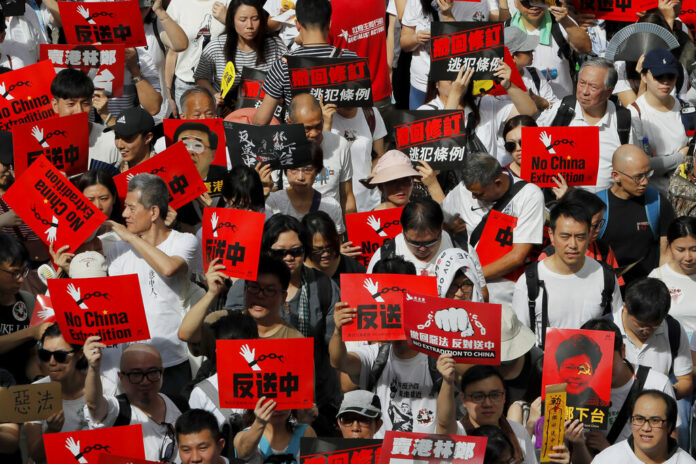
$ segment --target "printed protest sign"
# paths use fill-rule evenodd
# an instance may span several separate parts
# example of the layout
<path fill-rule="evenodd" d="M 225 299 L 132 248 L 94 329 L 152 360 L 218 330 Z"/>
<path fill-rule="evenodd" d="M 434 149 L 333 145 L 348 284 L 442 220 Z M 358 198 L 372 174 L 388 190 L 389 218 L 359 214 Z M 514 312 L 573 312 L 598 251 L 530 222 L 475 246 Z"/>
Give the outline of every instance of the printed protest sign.
<path fill-rule="evenodd" d="M 3 11 L 4 17 L 19 16 L 24 16 L 26 9 L 24 0 L 0 0 L 0 5 Z"/>
<path fill-rule="evenodd" d="M 444 463 L 461 464 L 483 464 L 486 448 L 487 438 L 483 437 L 452 435 L 443 435 L 419 433 L 386 431 L 380 456 L 379 464 L 440 464 Z"/>
<path fill-rule="evenodd" d="M 489 216 L 477 245 L 476 249 L 481 265 L 485 266 L 499 259 L 512 250 L 513 244 L 514 229 L 517 224 L 517 218 L 500 212 L 496 210 L 491 210 Z M 524 269 L 518 269 L 504 276 L 504 277 L 515 282 Z"/>
<path fill-rule="evenodd" d="M 11 129 L 13 136 L 14 159 L 15 173 L 18 177 L 41 155 L 45 156 L 56 168 L 70 176 L 80 174 L 86 171 L 89 153 L 89 136 L 88 113 L 81 113 L 67 116 L 46 119 L 33 123 L 14 125 Z"/>
<path fill-rule="evenodd" d="M 566 384 L 560 384 L 558 385 L 546 385 L 545 390 L 544 415 L 543 438 L 540 458 L 540 462 L 551 462 L 549 455 L 555 453 L 553 447 L 563 445 L 565 429 L 566 394 L 565 390 Z"/>
<path fill-rule="evenodd" d="M 638 18 L 638 13 L 643 12 L 656 7 L 657 5 L 656 0 L 573 0 L 572 2 L 577 12 L 583 14 L 592 14 L 598 19 L 629 22 L 636 22 Z"/>
<path fill-rule="evenodd" d="M 53 414 L 63 409 L 61 391 L 61 384 L 58 382 L 44 382 L 35 384 L 21 385 L 5 388 L 0 388 L 0 402 L 3 406 L 0 410 L 0 423 L 20 423 L 44 420 Z"/>
<path fill-rule="evenodd" d="M 428 110 L 426 111 L 397 111 L 390 119 L 394 129 L 396 149 L 408 154 L 413 163 L 422 160 L 428 162 L 433 169 L 445 170 L 460 167 L 464 160 L 466 139 L 465 120 L 464 112 L 460 110 Z"/>
<path fill-rule="evenodd" d="M 391 240 L 399 234 L 402 230 L 400 219 L 403 208 L 391 208 L 387 209 L 367 212 L 347 214 L 345 218 L 347 231 L 349 240 L 353 242 L 353 246 L 361 246 L 361 255 L 355 258 L 367 267 L 372 256 L 387 240 Z"/>
<path fill-rule="evenodd" d="M 404 297 L 403 309 L 406 340 L 413 349 L 436 357 L 443 353 L 451 353 L 457 362 L 472 364 L 487 364 L 496 365 L 500 364 L 501 322 L 501 305 L 449 299 L 410 293 Z"/>
<path fill-rule="evenodd" d="M 579 419 L 587 428 L 606 429 L 611 389 L 611 376 L 614 353 L 614 333 L 609 331 L 547 328 L 545 343 L 545 353 L 542 377 L 542 399 L 544 399 L 544 386 L 562 383 L 566 383 L 566 419 Z"/>
<path fill-rule="evenodd" d="M 293 97 L 301 93 L 311 93 L 319 102 L 323 98 L 324 104 L 333 103 L 340 107 L 373 107 L 371 83 L 368 62 L 368 58 L 322 58 L 286 55 Z"/>
<path fill-rule="evenodd" d="M 276 410 L 299 409 L 311 408 L 313 403 L 314 379 L 314 338 L 294 338 L 288 339 L 217 340 L 216 345 L 220 405 L 224 408 L 236 408 L 253 409 L 261 396 L 275 400 L 277 404 Z"/>
<path fill-rule="evenodd" d="M 436 22 L 431 23 L 431 57 L 430 80 L 455 80 L 461 67 L 474 69 L 474 79 L 493 79 L 493 73 L 499 65 L 503 58 L 504 41 L 503 36 L 504 23 L 496 22 Z"/>
<path fill-rule="evenodd" d="M 596 186 L 599 161 L 599 126 L 591 127 L 522 127 L 522 149 L 521 178 L 535 184 L 540 187 L 556 187 L 553 178 L 556 174 L 561 174 L 569 186 Z"/>
<path fill-rule="evenodd" d="M 121 200 L 125 199 L 127 193 L 128 183 L 136 174 L 147 173 L 156 175 L 163 179 L 166 183 L 170 192 L 170 199 L 169 204 L 173 209 L 177 209 L 208 191 L 183 142 L 179 142 L 132 168 L 118 175 L 114 179 Z"/>
<path fill-rule="evenodd" d="M 227 147 L 229 152 L 232 165 L 245 165 L 251 167 L 255 166 L 258 162 L 270 164 L 273 169 L 281 169 L 306 165 L 311 162 L 311 147 L 308 141 L 302 124 L 277 125 L 260 126 L 224 121 Z"/>
<path fill-rule="evenodd" d="M 122 44 L 130 47 L 147 46 L 147 44 L 138 0 L 125 0 L 117 2 L 82 2 L 58 1 L 58 8 L 68 44 Z"/>
<path fill-rule="evenodd" d="M 402 322 L 402 308 L 404 295 L 409 295 L 413 293 L 421 293 L 431 295 L 437 295 L 436 277 L 432 276 L 422 276 L 387 274 L 342 274 L 341 279 L 341 301 L 346 302 L 352 307 L 357 309 L 357 315 L 356 320 L 342 327 L 343 341 L 374 341 L 405 340 Z"/>
<path fill-rule="evenodd" d="M 116 276 L 74 279 L 48 279 L 48 285 L 58 324 L 67 343 L 83 344 L 89 336 L 100 336 L 102 343 L 109 345 L 120 343 L 147 340 L 150 336 L 137 274 Z"/>
<path fill-rule="evenodd" d="M 16 124 L 35 122 L 56 116 L 51 103 L 52 96 L 50 89 L 52 81 L 56 74 L 50 62 L 45 60 L 34 64 L 0 75 L 0 130 L 8 130 Z"/>
<path fill-rule="evenodd" d="M 98 464 L 159 464 L 155 461 L 151 461 L 143 459 L 139 459 L 130 457 L 119 456 L 107 454 L 100 454 Z"/>
<path fill-rule="evenodd" d="M 65 245 L 70 245 L 69 250 L 73 252 L 108 218 L 100 211 L 62 174 L 43 156 L 40 156 L 15 182 L 2 197 L 2 198 L 42 240 L 47 246 L 53 244 L 56 250 Z"/>
<path fill-rule="evenodd" d="M 92 464 L 100 463 L 100 454 L 110 454 L 120 456 L 129 456 L 135 458 L 145 458 L 143 439 L 142 424 L 70 432 L 42 434 L 48 464 L 64 464 L 69 463 Z"/>
<path fill-rule="evenodd" d="M 303 437 L 300 441 L 300 464 L 374 464 L 378 464 L 380 452 L 383 440 L 352 438 L 307 438 Z"/>
<path fill-rule="evenodd" d="M 46 295 L 37 295 L 36 300 L 30 321 L 30 328 L 45 322 L 55 322 L 55 312 L 50 297 Z"/>
<path fill-rule="evenodd" d="M 183 119 L 164 119 L 163 124 L 166 146 L 168 147 L 182 140 L 190 141 L 189 146 L 187 148 L 192 157 L 197 156 L 209 156 L 208 150 L 213 150 L 215 154 L 212 164 L 227 167 L 227 160 L 225 138 L 225 133 L 221 118 L 213 118 L 211 119 L 185 120 Z M 218 189 L 207 185 L 209 193 Z M 221 184 L 218 190 L 221 192 Z"/>
<path fill-rule="evenodd" d="M 486 80 L 472 80 L 473 87 L 472 92 L 474 96 L 482 94 L 497 96 L 507 95 L 507 90 L 503 88 L 500 83 L 493 79 Z M 504 56 L 503 60 L 511 69 L 511 76 L 510 80 L 512 84 L 516 86 L 520 89 L 525 92 L 528 90 L 507 47 L 504 47 Z M 538 91 L 535 87 L 532 91 L 534 93 L 538 93 Z"/>
<path fill-rule="evenodd" d="M 263 89 L 263 83 L 266 77 L 266 72 L 252 68 L 247 66 L 243 68 L 239 88 L 236 109 L 245 108 L 258 108 L 261 104 L 265 96 Z M 281 99 L 274 110 L 274 117 L 281 121 L 285 121 L 285 113 L 283 99 Z"/>
<path fill-rule="evenodd" d="M 125 61 L 125 47 L 121 45 L 106 45 L 102 44 L 96 45 L 74 45 L 40 44 L 40 60 L 47 59 L 51 61 L 56 73 L 64 69 L 73 68 L 83 71 L 91 78 L 97 90 L 102 90 L 110 97 L 121 97 L 123 93 Z"/>
<path fill-rule="evenodd" d="M 255 280 L 257 276 L 258 264 L 260 253 L 261 241 L 265 219 L 265 213 L 225 208 L 204 208 L 202 227 L 203 259 L 204 270 L 207 270 L 211 261 L 217 258 L 222 260 L 219 264 L 227 266 L 221 272 L 231 277 L 241 278 L 247 280 Z"/>
<path fill-rule="evenodd" d="M 687 25 L 692 34 L 692 36 L 696 28 L 696 0 L 685 0 L 681 2 L 681 8 L 679 14 L 679 19 L 682 23 Z"/>

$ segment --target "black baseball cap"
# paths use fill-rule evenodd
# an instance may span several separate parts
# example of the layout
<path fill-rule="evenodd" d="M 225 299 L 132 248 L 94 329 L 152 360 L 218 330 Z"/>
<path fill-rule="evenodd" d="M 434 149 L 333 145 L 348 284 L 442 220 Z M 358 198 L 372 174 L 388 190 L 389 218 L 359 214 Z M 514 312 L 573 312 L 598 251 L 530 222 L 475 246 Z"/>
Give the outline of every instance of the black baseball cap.
<path fill-rule="evenodd" d="M 117 117 L 115 125 L 109 128 L 109 130 L 113 130 L 119 136 L 129 137 L 137 134 L 151 132 L 154 130 L 155 124 L 153 117 L 146 110 L 139 106 L 136 106 L 125 110 Z"/>

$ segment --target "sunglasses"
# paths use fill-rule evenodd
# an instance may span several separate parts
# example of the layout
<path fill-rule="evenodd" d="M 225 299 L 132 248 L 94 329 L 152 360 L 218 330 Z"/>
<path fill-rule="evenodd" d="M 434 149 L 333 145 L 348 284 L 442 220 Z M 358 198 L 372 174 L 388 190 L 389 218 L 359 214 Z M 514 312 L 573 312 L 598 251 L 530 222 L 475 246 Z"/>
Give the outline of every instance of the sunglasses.
<path fill-rule="evenodd" d="M 40 361 L 45 362 L 49 362 L 52 356 L 58 363 L 66 363 L 69 355 L 79 350 L 75 349 L 68 351 L 62 350 L 50 351 L 42 348 L 37 351 L 38 357 Z"/>
<path fill-rule="evenodd" d="M 436 245 L 440 241 L 441 237 L 441 235 L 438 236 L 438 237 L 432 240 L 428 241 L 414 241 L 410 240 L 405 237 L 404 238 L 405 242 L 409 245 L 413 246 L 415 248 L 430 248 Z"/>
<path fill-rule="evenodd" d="M 303 246 L 293 248 L 289 249 L 272 249 L 272 248 L 268 250 L 268 255 L 273 258 L 282 260 L 285 256 L 290 255 L 295 258 L 303 256 L 305 251 Z"/>
<path fill-rule="evenodd" d="M 166 426 L 166 434 L 164 439 L 160 448 L 160 453 L 159 462 L 169 463 L 172 459 L 174 454 L 174 450 L 176 441 L 176 437 L 175 430 L 172 424 L 164 422 L 159 425 Z"/>
<path fill-rule="evenodd" d="M 512 153 L 517 148 L 518 144 L 521 150 L 522 147 L 521 142 L 521 140 L 518 141 L 515 140 L 511 141 L 507 141 L 503 144 L 505 149 L 508 153 Z"/>

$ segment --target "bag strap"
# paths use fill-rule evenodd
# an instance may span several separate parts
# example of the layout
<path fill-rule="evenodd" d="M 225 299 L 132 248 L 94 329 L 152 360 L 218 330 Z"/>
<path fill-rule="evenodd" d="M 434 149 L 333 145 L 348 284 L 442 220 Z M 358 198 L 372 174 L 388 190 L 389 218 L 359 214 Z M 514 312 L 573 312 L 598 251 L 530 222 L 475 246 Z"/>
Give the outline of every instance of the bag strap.
<path fill-rule="evenodd" d="M 386 239 L 383 243 L 381 248 L 380 259 L 387 259 L 392 258 L 396 256 L 396 248 L 395 239 Z"/>
<path fill-rule="evenodd" d="M 669 374 L 673 375 L 674 361 L 678 355 L 679 347 L 681 340 L 681 325 L 675 318 L 668 314 L 665 319 L 667 324 L 668 332 L 668 337 L 670 346 L 671 358 L 671 362 Z"/>
<path fill-rule="evenodd" d="M 319 208 L 321 201 L 322 196 L 320 192 L 316 190 L 315 189 L 313 196 L 312 202 L 310 207 L 309 212 L 315 212 L 319 210 Z"/>
<path fill-rule="evenodd" d="M 641 365 L 639 365 L 633 384 L 606 438 L 610 444 L 614 444 L 614 443 L 625 426 L 631 409 L 636 398 L 643 389 L 650 367 Z"/>
<path fill-rule="evenodd" d="M 508 173 L 510 184 L 505 194 L 501 198 L 496 201 L 491 210 L 502 211 L 510 202 L 514 197 L 528 182 L 522 180 L 515 182 L 513 178 Z M 479 241 L 486 223 L 490 215 L 490 210 L 481 220 L 474 230 L 473 230 L 469 240 L 470 245 L 475 246 Z"/>
<path fill-rule="evenodd" d="M 613 308 L 612 307 L 613 294 L 615 289 L 616 278 L 614 272 L 607 264 L 600 262 L 600 265 L 602 269 L 604 285 L 602 290 L 600 307 L 602 308 L 603 314 L 611 313 Z"/>
<path fill-rule="evenodd" d="M 533 81 L 533 82 L 538 94 L 540 93 L 541 80 L 540 77 L 536 68 L 532 66 L 531 66 L 526 67 L 526 68 L 530 75 Z"/>
<path fill-rule="evenodd" d="M 571 94 L 563 98 L 560 105 L 558 110 L 550 126 L 568 126 L 572 120 L 575 115 L 575 108 L 577 101 L 576 96 Z"/>
<path fill-rule="evenodd" d="M 621 145 L 624 145 L 629 143 L 631 128 L 631 114 L 629 110 L 623 107 L 617 106 L 615 105 L 617 120 L 617 130 Z"/>
<path fill-rule="evenodd" d="M 654 237 L 657 240 L 659 236 L 659 225 L 660 203 L 660 195 L 658 190 L 648 186 L 645 193 L 645 206 L 647 218 Z"/>
<path fill-rule="evenodd" d="M 547 293 L 544 282 L 539 279 L 538 274 L 538 260 L 529 264 L 525 270 L 525 275 L 528 292 L 527 292 L 530 323 L 530 329 L 535 333 L 539 347 L 543 349 L 545 338 L 545 330 L 548 325 Z M 541 322 L 540 327 L 537 323 L 536 310 L 536 300 L 542 287 L 544 291 L 542 298 L 542 307 Z"/>
<path fill-rule="evenodd" d="M 374 135 L 376 127 L 376 119 L 373 107 L 363 107 L 362 109 L 371 134 L 374 139 Z"/>
<path fill-rule="evenodd" d="M 223 415 L 227 419 L 236 411 L 231 408 L 221 408 L 219 400 L 219 392 L 217 388 L 211 383 L 209 379 L 205 379 L 197 384 L 196 386 L 200 388 L 203 392 L 210 400 L 214 405 Z"/>
<path fill-rule="evenodd" d="M 566 59 L 572 63 L 572 50 L 569 43 L 565 37 L 564 37 L 559 23 L 558 23 L 552 19 L 551 29 L 551 33 L 552 37 L 558 46 L 558 57 L 562 59 Z M 570 72 L 574 71 L 572 68 Z"/>
<path fill-rule="evenodd" d="M 631 106 L 635 108 L 638 113 L 640 119 L 641 118 L 642 120 L 642 115 L 640 107 L 639 107 L 635 101 L 631 103 Z"/>
<path fill-rule="evenodd" d="M 369 391 L 373 391 L 383 371 L 386 366 L 390 352 L 391 344 L 387 343 L 380 346 L 377 355 L 370 371 L 368 374 L 367 384 L 365 389 Z"/>
<path fill-rule="evenodd" d="M 605 205 L 605 210 L 603 216 L 603 224 L 598 236 L 600 239 L 604 235 L 607 227 L 609 216 L 609 206 L 608 189 L 606 190 L 602 190 L 595 193 Z"/>
<path fill-rule="evenodd" d="M 115 427 L 120 426 L 129 425 L 131 421 L 131 415 L 132 413 L 130 403 L 125 393 L 116 396 L 117 401 L 118 399 L 119 411 L 117 417 L 113 425 Z"/>
<path fill-rule="evenodd" d="M 167 54 L 167 51 L 165 46 L 162 41 L 157 27 L 157 23 L 158 19 L 156 18 L 155 18 L 152 23 L 154 35 L 157 41 L 160 48 L 165 55 Z"/>

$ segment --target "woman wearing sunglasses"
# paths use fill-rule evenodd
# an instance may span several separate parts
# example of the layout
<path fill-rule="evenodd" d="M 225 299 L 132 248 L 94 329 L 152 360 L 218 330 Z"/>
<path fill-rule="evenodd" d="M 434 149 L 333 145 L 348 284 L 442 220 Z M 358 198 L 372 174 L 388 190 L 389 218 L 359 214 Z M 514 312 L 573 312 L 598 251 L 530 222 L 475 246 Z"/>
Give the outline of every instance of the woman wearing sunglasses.
<path fill-rule="evenodd" d="M 28 449 L 30 457 L 37 463 L 46 462 L 46 457 L 43 442 L 43 434 L 84 430 L 88 428 L 83 409 L 85 405 L 84 388 L 87 364 L 80 346 L 67 343 L 63 337 L 57 324 L 53 324 L 44 331 L 37 352 L 42 369 L 49 375 L 35 383 L 44 383 L 52 381 L 61 383 L 62 401 L 62 410 L 56 412 L 43 421 L 25 423 Z"/>

